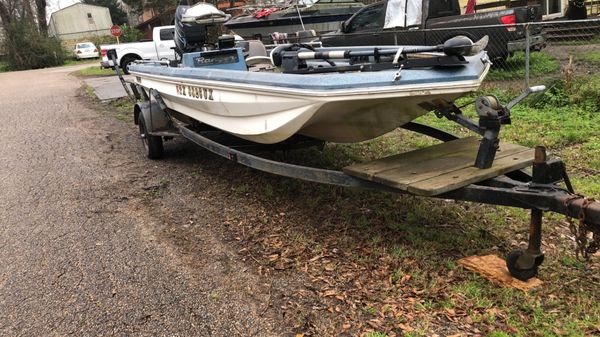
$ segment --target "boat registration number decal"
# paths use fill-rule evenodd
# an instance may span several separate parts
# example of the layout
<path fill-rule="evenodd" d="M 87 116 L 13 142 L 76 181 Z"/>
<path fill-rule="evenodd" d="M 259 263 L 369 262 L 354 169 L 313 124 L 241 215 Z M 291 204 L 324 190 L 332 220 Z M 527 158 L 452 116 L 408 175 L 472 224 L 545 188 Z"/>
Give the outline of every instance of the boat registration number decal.
<path fill-rule="evenodd" d="M 183 96 L 199 99 L 206 100 L 214 100 L 213 95 L 213 89 L 193 86 L 187 85 L 176 85 L 176 91 L 178 95 Z"/>

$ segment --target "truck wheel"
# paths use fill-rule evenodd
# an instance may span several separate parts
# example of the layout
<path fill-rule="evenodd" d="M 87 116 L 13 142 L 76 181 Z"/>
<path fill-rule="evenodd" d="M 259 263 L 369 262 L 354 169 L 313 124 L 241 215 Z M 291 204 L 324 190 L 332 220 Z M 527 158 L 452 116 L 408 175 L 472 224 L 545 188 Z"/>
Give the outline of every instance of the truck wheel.
<path fill-rule="evenodd" d="M 128 68 L 130 64 L 136 60 L 136 59 L 132 57 L 127 56 L 125 57 L 124 57 L 121 63 L 121 69 L 122 69 L 124 74 L 128 75 L 129 73 L 129 72 Z"/>
<path fill-rule="evenodd" d="M 138 120 L 139 131 L 142 142 L 143 143 L 146 155 L 150 159 L 159 159 L 162 155 L 164 150 L 162 137 L 150 135 L 147 130 L 144 119 L 142 114 L 140 113 Z"/>
<path fill-rule="evenodd" d="M 507 62 L 509 55 L 503 55 L 493 59 L 492 62 L 495 68 L 506 69 L 510 68 Z"/>

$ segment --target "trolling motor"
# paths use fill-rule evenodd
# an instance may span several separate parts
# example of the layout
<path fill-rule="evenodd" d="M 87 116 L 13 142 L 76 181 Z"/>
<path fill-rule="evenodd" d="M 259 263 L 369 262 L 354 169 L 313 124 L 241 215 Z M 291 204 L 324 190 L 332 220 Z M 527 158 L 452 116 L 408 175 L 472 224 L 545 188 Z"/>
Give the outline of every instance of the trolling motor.
<path fill-rule="evenodd" d="M 467 63 L 465 56 L 475 55 L 483 50 L 487 46 L 488 40 L 487 35 L 476 42 L 465 36 L 458 36 L 448 40 L 443 44 L 432 46 L 406 46 L 364 49 L 316 49 L 309 45 L 303 44 L 283 44 L 272 50 L 270 55 L 273 65 L 280 67 L 284 73 L 296 73 L 300 74 L 311 73 L 357 71 L 377 71 L 389 69 L 401 69 L 421 67 L 443 66 L 447 67 L 463 65 Z M 408 54 L 428 53 L 443 52 L 443 56 L 438 55 L 430 57 L 409 59 Z M 329 63 L 330 67 L 313 67 L 307 64 L 307 60 L 318 60 Z M 346 60 L 346 65 L 335 65 L 336 60 Z"/>

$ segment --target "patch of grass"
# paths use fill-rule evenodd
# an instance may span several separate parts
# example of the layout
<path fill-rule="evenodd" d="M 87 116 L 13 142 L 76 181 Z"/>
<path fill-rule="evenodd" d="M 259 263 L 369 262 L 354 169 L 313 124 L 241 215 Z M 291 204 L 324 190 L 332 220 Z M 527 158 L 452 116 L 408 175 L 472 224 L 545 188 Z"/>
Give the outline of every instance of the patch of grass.
<path fill-rule="evenodd" d="M 569 267 L 584 270 L 585 268 L 585 263 L 577 259 L 576 257 L 572 256 L 565 256 L 561 259 L 561 263 L 566 267 Z"/>
<path fill-rule="evenodd" d="M 581 45 L 589 45 L 600 44 L 600 35 L 597 35 L 592 39 L 587 40 L 583 39 L 564 40 L 560 41 L 553 41 L 552 44 L 557 45 L 570 45 L 574 46 Z"/>
<path fill-rule="evenodd" d="M 382 332 L 370 332 L 364 335 L 366 337 L 387 337 L 387 334 L 386 334 Z"/>
<path fill-rule="evenodd" d="M 510 335 L 504 332 L 498 331 L 494 331 L 487 335 L 487 337 L 510 337 Z"/>
<path fill-rule="evenodd" d="M 600 51 L 586 51 L 588 52 L 583 53 L 577 57 L 579 59 L 585 62 L 591 63 L 596 65 L 600 65 Z"/>
<path fill-rule="evenodd" d="M 84 76 L 90 76 L 88 77 L 95 76 L 93 77 L 102 76 L 114 76 L 115 72 L 111 69 L 102 69 L 98 66 L 90 66 L 79 71 L 79 75 Z"/>
<path fill-rule="evenodd" d="M 113 101 L 109 104 L 114 108 L 115 108 L 115 112 L 114 116 L 116 119 L 128 122 L 133 121 L 133 112 L 134 104 L 129 98 L 125 97 Z"/>
<path fill-rule="evenodd" d="M 78 60 L 71 57 L 67 57 L 69 58 L 66 58 L 64 64 L 61 66 L 68 66 L 84 64 L 99 64 L 100 60 L 101 59 L 88 59 Z"/>
<path fill-rule="evenodd" d="M 571 102 L 579 105 L 590 111 L 590 113 L 600 111 L 600 77 L 596 76 L 582 76 L 575 79 L 569 90 L 571 94 Z"/>
<path fill-rule="evenodd" d="M 86 84 L 85 88 L 85 92 L 87 96 L 93 99 L 96 99 L 97 101 L 97 97 L 94 90 L 91 86 L 87 86 Z"/>
<path fill-rule="evenodd" d="M 510 80 L 524 78 L 525 74 L 525 52 L 517 52 L 506 60 L 505 64 L 499 65 L 494 65 L 490 71 L 486 79 L 489 80 Z M 543 75 L 545 75 L 556 72 L 560 69 L 560 65 L 559 61 L 550 55 L 544 52 L 530 52 L 530 76 L 533 77 Z"/>
<path fill-rule="evenodd" d="M 377 309 L 373 307 L 366 307 L 363 309 L 365 313 L 372 315 L 376 315 L 377 313 Z"/>
<path fill-rule="evenodd" d="M 264 192 L 267 198 L 272 199 L 273 199 L 275 195 L 273 189 L 273 188 L 270 184 L 266 184 L 264 187 Z"/>
<path fill-rule="evenodd" d="M 235 193 L 239 194 L 244 195 L 248 192 L 249 188 L 250 187 L 246 184 L 241 184 L 237 186 L 236 186 L 234 190 Z"/>
<path fill-rule="evenodd" d="M 0 73 L 2 72 L 6 72 L 11 70 L 10 69 L 7 63 L 3 62 L 0 62 Z"/>

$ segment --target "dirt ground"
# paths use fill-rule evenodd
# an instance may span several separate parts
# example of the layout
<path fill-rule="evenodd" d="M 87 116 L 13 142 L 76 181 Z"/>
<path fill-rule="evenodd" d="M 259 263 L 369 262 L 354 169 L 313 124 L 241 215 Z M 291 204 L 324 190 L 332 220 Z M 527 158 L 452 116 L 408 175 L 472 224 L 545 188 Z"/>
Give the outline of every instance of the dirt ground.
<path fill-rule="evenodd" d="M 114 108 L 94 101 L 85 93 L 80 80 L 70 75 L 75 67 L 0 74 L 0 311 L 0 335 L 132 334 L 143 335 L 251 336 L 385 336 L 416 335 L 441 336 L 485 335 L 497 330 L 515 333 L 513 319 L 501 305 L 531 297 L 495 287 L 454 265 L 458 258 L 479 252 L 503 252 L 527 238 L 525 225 L 512 237 L 497 237 L 488 227 L 494 214 L 504 222 L 521 226 L 521 219 L 494 207 L 481 209 L 471 204 L 444 200 L 436 201 L 311 184 L 257 172 L 211 154 L 185 141 L 168 141 L 164 160 L 146 160 L 131 116 L 117 114 Z M 556 221 L 560 240 L 568 241 L 566 223 Z M 487 291 L 500 292 L 501 303 L 491 303 L 484 297 Z M 580 289 L 593 286 L 575 281 L 560 286 Z M 533 311 L 528 308 L 518 312 L 526 321 Z M 463 223 L 477 223 L 482 226 L 468 226 Z"/>
<path fill-rule="evenodd" d="M 0 335 L 130 334 L 223 336 L 244 335 L 282 335 L 286 330 L 269 306 L 269 298 L 273 296 L 272 284 L 239 256 L 214 228 L 223 225 L 225 210 L 233 205 L 214 185 L 220 181 L 209 170 L 218 170 L 206 154 L 186 144 L 172 159 L 153 163 L 142 156 L 136 130 L 129 125 L 99 111 L 81 88 L 80 80 L 69 75 L 76 67 L 60 68 L 0 74 L 0 229 Z M 156 199 L 168 185 L 169 197 Z"/>

